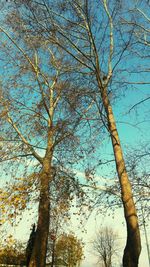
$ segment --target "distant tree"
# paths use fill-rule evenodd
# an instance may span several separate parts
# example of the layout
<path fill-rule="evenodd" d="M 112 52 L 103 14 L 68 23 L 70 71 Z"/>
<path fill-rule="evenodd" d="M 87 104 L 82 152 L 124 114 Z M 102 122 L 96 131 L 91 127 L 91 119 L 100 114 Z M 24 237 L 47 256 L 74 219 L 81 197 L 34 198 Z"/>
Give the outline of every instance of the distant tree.
<path fill-rule="evenodd" d="M 22 243 L 15 239 L 10 235 L 5 240 L 3 239 L 1 243 L 0 250 L 0 264 L 5 265 L 3 266 L 12 265 L 18 265 L 22 266 L 26 265 L 25 247 Z"/>
<path fill-rule="evenodd" d="M 104 227 L 105 228 L 101 228 L 96 234 L 96 236 L 93 242 L 93 249 L 99 258 L 99 263 L 102 265 L 100 266 L 109 267 L 115 266 L 113 264 L 113 260 L 114 256 L 116 256 L 118 249 L 118 236 L 114 231 L 112 228 Z"/>
<path fill-rule="evenodd" d="M 34 245 L 36 234 L 36 228 L 35 224 L 34 224 L 31 230 L 32 230 L 30 234 L 30 236 L 27 244 L 26 251 L 26 261 L 28 267 L 30 260 L 32 253 L 32 252 Z"/>
<path fill-rule="evenodd" d="M 60 261 L 64 265 L 69 267 L 80 266 L 81 261 L 83 258 L 83 245 L 80 240 L 79 240 L 72 234 L 64 234 L 57 240 L 56 245 L 56 251 L 55 264 Z"/>

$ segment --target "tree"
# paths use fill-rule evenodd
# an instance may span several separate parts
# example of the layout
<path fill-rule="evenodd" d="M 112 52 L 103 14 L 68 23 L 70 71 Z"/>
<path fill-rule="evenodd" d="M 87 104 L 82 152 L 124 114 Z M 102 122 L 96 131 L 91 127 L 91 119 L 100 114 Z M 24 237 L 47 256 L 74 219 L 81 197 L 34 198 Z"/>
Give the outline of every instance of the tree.
<path fill-rule="evenodd" d="M 122 58 L 128 57 L 127 48 L 131 46 L 132 36 L 133 31 L 120 27 L 120 14 L 123 10 L 121 3 L 117 1 L 111 1 L 109 5 L 106 0 L 99 2 L 95 0 L 94 5 L 89 1 L 61 1 L 53 3 L 50 1 L 46 2 L 41 0 L 36 7 L 34 2 L 30 2 L 26 7 L 29 13 L 30 22 L 35 31 L 40 31 L 42 37 L 56 45 L 62 50 L 70 60 L 71 64 L 70 68 L 71 70 L 74 63 L 74 72 L 78 61 L 78 65 L 76 70 L 77 74 L 80 71 L 79 79 L 86 78 L 91 87 L 91 94 L 87 95 L 94 101 L 100 116 L 107 130 L 111 140 L 121 191 L 121 197 L 123 205 L 127 231 L 127 240 L 123 258 L 123 267 L 138 267 L 138 261 L 141 249 L 141 245 L 139 228 L 136 208 L 133 198 L 131 186 L 126 169 L 125 162 L 112 106 L 111 92 L 115 95 L 118 90 L 120 96 L 120 85 L 124 71 L 119 69 L 119 64 L 122 65 Z M 119 80 L 117 90 L 115 83 L 115 75 Z M 129 66 L 126 67 L 128 71 Z"/>
<path fill-rule="evenodd" d="M 72 234 L 64 234 L 57 240 L 56 245 L 56 260 L 55 258 L 56 264 L 60 261 L 62 262 L 64 266 L 72 267 L 75 266 L 80 266 L 80 263 L 83 257 L 83 246 L 80 240 L 79 240 Z"/>
<path fill-rule="evenodd" d="M 20 177 L 6 183 L 5 186 L 1 187 L 0 190 L 1 195 L 0 200 L 1 215 L 0 222 L 1 227 L 7 223 L 12 226 L 16 226 L 19 222 L 21 219 L 22 215 L 25 210 L 30 210 L 33 204 L 37 201 L 38 193 L 39 190 L 37 189 L 38 183 L 38 173 L 34 173 L 25 178 Z M 35 191 L 35 187 L 36 189 L 36 194 Z"/>
<path fill-rule="evenodd" d="M 70 224 L 70 209 L 75 196 L 81 202 L 80 193 L 83 192 L 78 183 L 74 178 L 72 174 L 71 178 L 70 180 L 69 173 L 65 173 L 58 168 L 54 179 L 52 183 L 51 184 L 50 193 L 51 197 L 50 216 L 50 227 L 48 245 L 47 258 L 47 262 L 51 262 L 51 267 L 53 267 L 55 263 L 56 251 L 56 243 L 59 239 L 59 238 L 64 232 L 64 228 L 66 232 L 67 230 L 67 226 L 71 225 Z"/>
<path fill-rule="evenodd" d="M 2 49 L 1 56 L 3 57 L 4 77 L 1 83 L 1 116 L 4 130 L 1 139 L 3 145 L 2 156 L 2 162 L 9 162 L 4 166 L 12 177 L 16 177 L 18 169 L 18 175 L 22 174 L 27 179 L 31 174 L 35 172 L 39 183 L 39 201 L 38 218 L 36 235 L 29 266 L 45 266 L 49 226 L 50 198 L 49 194 L 51 183 L 55 176 L 57 164 L 63 169 L 67 165 L 68 155 L 70 155 L 72 161 L 76 161 L 76 149 L 78 142 L 78 133 L 75 137 L 75 131 L 80 120 L 80 115 L 70 110 L 70 106 L 75 102 L 75 98 L 73 101 L 73 95 L 69 94 L 73 89 L 71 84 L 67 79 L 65 73 L 65 63 L 63 56 L 59 50 L 52 47 L 37 35 L 32 34 L 30 29 L 18 15 L 15 19 L 12 12 L 11 28 L 14 34 L 10 35 L 5 29 L 1 28 L 1 45 Z M 10 18 L 8 13 L 7 25 Z M 80 106 L 80 99 L 78 102 Z"/>
<path fill-rule="evenodd" d="M 109 267 L 113 266 L 113 257 L 116 256 L 118 250 L 118 246 L 117 241 L 118 235 L 114 232 L 112 228 L 104 227 L 105 228 L 101 228 L 97 233 L 95 238 L 93 242 L 93 248 L 99 258 L 99 262 L 103 264 L 102 266 Z"/>
<path fill-rule="evenodd" d="M 21 243 L 16 240 L 15 241 L 11 235 L 6 239 L 3 239 L 2 243 L 1 241 L 0 254 L 0 264 L 5 265 L 3 266 L 12 265 L 18 265 L 22 266 L 26 265 L 26 261 L 25 252 L 24 244 Z"/>
<path fill-rule="evenodd" d="M 26 257 L 27 267 L 29 265 L 31 256 L 32 254 L 32 252 L 34 245 L 36 234 L 35 223 L 32 228 L 32 231 L 31 231 L 29 239 L 27 244 L 26 251 Z"/>
<path fill-rule="evenodd" d="M 140 227 L 143 223 L 143 217 L 142 213 L 144 212 L 144 219 L 148 221 L 149 213 L 149 191 L 150 187 L 149 180 L 149 167 L 147 164 L 148 161 L 150 156 L 149 149 L 149 143 L 143 143 L 142 145 L 138 144 L 138 147 L 133 149 L 133 147 L 131 147 L 128 151 L 126 156 L 127 168 L 132 186 L 133 190 L 133 195 L 136 202 L 137 211 L 138 211 L 139 223 Z M 121 206 L 121 196 L 119 192 L 119 186 L 116 177 L 114 177 L 114 183 L 108 187 L 107 186 L 107 190 L 106 195 L 107 199 L 106 203 L 108 208 L 110 207 L 112 212 L 113 210 L 113 204 L 116 208 Z M 112 199 L 112 194 L 113 196 L 113 202 Z"/>

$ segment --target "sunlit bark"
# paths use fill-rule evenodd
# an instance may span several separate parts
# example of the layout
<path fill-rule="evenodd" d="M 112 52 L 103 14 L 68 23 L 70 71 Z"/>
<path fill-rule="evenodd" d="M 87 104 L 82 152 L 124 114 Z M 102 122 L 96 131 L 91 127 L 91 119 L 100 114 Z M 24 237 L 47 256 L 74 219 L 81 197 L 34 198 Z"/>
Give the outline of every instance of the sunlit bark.
<path fill-rule="evenodd" d="M 102 93 L 102 98 L 104 105 L 105 110 L 107 115 L 108 127 L 112 143 L 115 158 L 116 162 L 116 167 L 121 188 L 121 195 L 124 209 L 124 213 L 127 227 L 127 240 L 123 258 L 123 266 L 126 267 L 137 267 L 138 265 L 138 261 L 141 250 L 140 232 L 139 229 L 137 214 L 133 198 L 131 185 L 128 176 L 126 169 L 121 146 L 119 137 L 112 108 L 108 97 L 107 89 L 105 87 Z"/>

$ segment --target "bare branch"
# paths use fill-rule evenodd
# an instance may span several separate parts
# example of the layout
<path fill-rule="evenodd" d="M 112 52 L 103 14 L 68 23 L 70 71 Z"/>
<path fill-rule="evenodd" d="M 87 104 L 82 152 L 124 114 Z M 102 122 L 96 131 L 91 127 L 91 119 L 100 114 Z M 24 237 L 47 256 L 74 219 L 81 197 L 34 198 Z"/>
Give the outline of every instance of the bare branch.
<path fill-rule="evenodd" d="M 108 82 L 112 76 L 112 60 L 114 48 L 113 32 L 113 21 L 108 8 L 107 1 L 108 0 L 103 0 L 104 7 L 109 20 L 110 36 L 110 47 L 109 54 L 108 65 L 108 69 L 107 82 L 108 84 Z"/>
<path fill-rule="evenodd" d="M 150 96 L 140 101 L 134 105 L 129 109 L 129 112 L 137 106 L 141 104 L 150 99 Z"/>
<path fill-rule="evenodd" d="M 34 149 L 32 146 L 22 134 L 19 130 L 15 123 L 13 121 L 9 114 L 7 112 L 7 119 L 8 123 L 10 123 L 17 133 L 20 138 L 23 142 L 25 144 L 26 144 L 29 149 L 32 153 L 32 154 L 42 165 L 43 161 L 43 160 Z"/>
<path fill-rule="evenodd" d="M 15 46 L 23 55 L 29 63 L 34 71 L 35 71 L 36 74 L 37 71 L 36 66 L 35 66 L 29 57 L 25 52 L 15 41 L 7 32 L 6 30 L 5 30 L 1 27 L 0 26 L 0 31 L 4 33 L 8 38 Z"/>
<path fill-rule="evenodd" d="M 8 158 L 0 159 L 0 162 L 6 162 L 4 161 L 14 160 L 20 157 L 24 157 L 33 156 L 33 154 L 29 153 L 31 154 L 26 154 L 16 155 L 12 157 Z"/>

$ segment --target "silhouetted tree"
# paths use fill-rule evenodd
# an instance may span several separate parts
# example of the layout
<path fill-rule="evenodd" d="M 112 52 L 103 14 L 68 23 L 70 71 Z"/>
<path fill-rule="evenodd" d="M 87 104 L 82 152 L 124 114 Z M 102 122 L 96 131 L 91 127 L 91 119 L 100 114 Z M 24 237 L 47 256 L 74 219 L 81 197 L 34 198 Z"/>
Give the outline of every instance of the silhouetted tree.
<path fill-rule="evenodd" d="M 36 234 L 36 226 L 37 225 L 33 224 L 31 234 L 30 232 L 30 236 L 27 244 L 26 251 L 26 256 L 27 266 L 29 266 L 30 259 L 32 254 L 32 252 L 34 245 Z"/>

